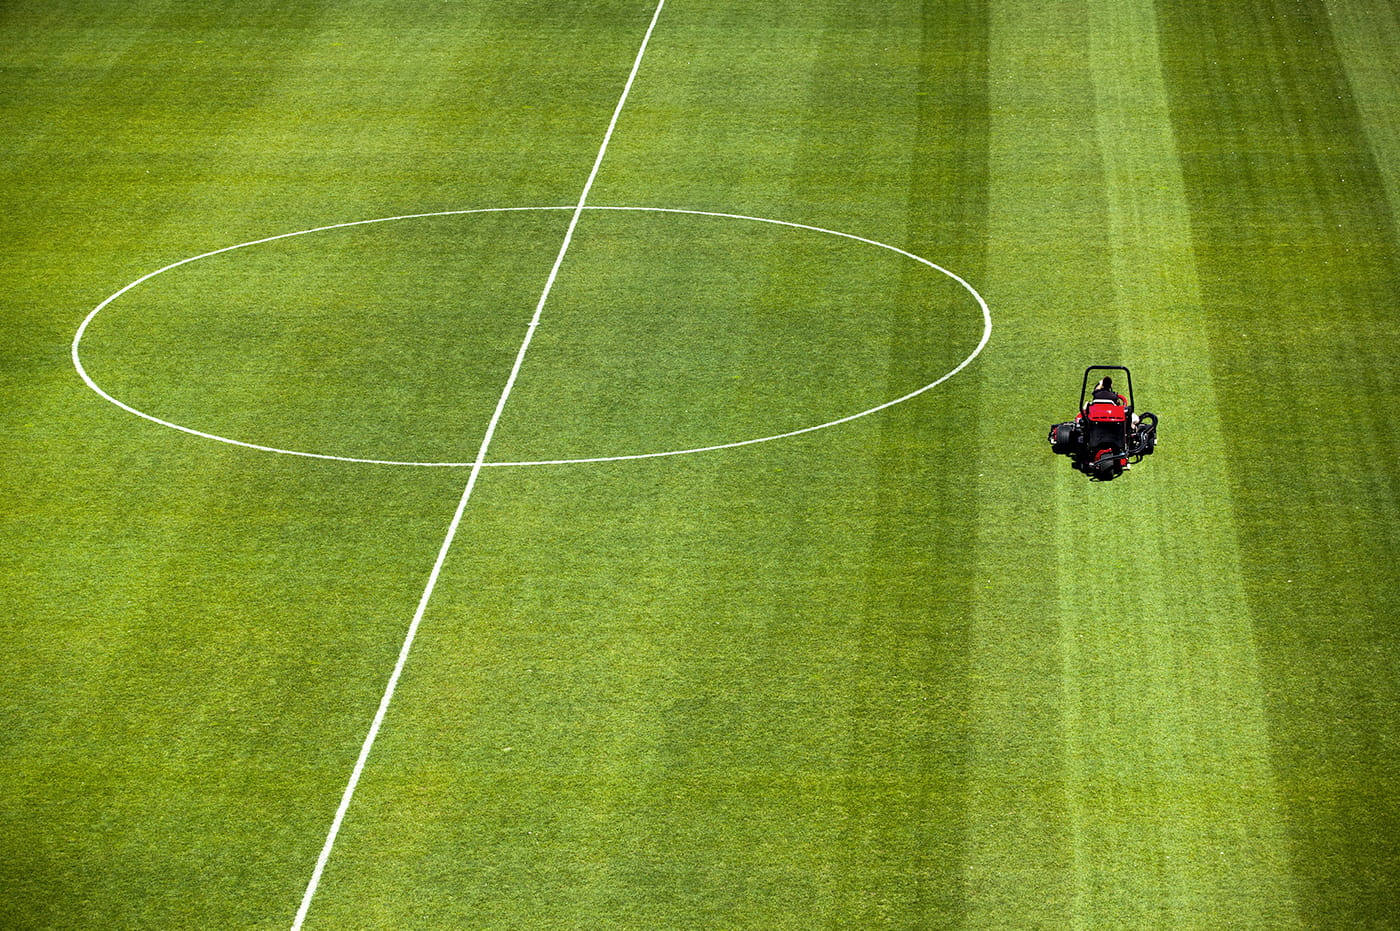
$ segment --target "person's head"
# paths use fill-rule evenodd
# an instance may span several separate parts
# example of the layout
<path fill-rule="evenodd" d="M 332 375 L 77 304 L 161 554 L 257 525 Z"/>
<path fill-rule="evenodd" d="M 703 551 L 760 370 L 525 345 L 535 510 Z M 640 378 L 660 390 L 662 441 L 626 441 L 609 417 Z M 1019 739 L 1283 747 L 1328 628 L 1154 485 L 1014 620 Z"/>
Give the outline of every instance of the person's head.
<path fill-rule="evenodd" d="M 1112 390 L 1113 386 L 1111 376 L 1105 376 L 1099 384 L 1099 387 L 1106 390 Z"/>

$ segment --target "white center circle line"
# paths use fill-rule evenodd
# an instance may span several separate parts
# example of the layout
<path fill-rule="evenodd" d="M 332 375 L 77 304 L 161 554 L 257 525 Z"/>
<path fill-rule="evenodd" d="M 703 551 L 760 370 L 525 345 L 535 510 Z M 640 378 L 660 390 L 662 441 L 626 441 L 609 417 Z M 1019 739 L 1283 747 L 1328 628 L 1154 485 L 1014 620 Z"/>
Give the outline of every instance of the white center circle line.
<path fill-rule="evenodd" d="M 942 384 L 965 369 L 986 348 L 992 332 L 992 318 L 987 302 L 969 282 L 949 269 L 899 247 L 850 233 L 792 221 L 740 214 L 692 209 L 642 206 L 587 206 L 583 211 L 640 212 L 698 216 L 767 224 L 829 235 L 884 249 L 923 265 L 955 282 L 975 300 L 984 321 L 980 339 L 970 353 L 952 369 L 925 385 L 892 400 L 840 418 L 786 432 L 713 445 L 640 453 L 589 457 L 483 462 L 480 467 L 492 468 L 599 463 L 700 454 L 785 439 L 851 422 L 910 400 Z M 262 452 L 347 463 L 407 467 L 448 468 L 473 468 L 473 461 L 418 461 L 348 456 L 284 448 L 241 440 L 204 431 L 147 413 L 121 400 L 101 387 L 83 365 L 80 349 L 84 335 L 97 315 L 119 298 L 161 274 L 194 262 L 245 248 L 311 234 L 367 225 L 448 216 L 517 212 L 572 211 L 576 206 L 491 207 L 408 214 L 333 224 L 266 237 L 206 252 L 174 262 L 136 279 L 102 301 L 85 317 L 74 336 L 70 355 L 75 369 L 87 386 L 106 401 L 127 412 L 164 427 L 209 440 Z"/>

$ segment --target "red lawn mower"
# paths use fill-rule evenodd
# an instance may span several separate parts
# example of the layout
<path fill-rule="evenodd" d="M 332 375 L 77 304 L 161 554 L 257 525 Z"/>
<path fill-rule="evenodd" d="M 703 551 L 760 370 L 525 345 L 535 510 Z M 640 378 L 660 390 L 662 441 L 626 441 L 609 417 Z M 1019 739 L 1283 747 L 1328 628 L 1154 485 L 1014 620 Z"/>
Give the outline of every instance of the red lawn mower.
<path fill-rule="evenodd" d="M 1157 416 L 1149 412 L 1135 413 L 1131 375 L 1128 367 L 1093 365 L 1085 369 L 1078 413 L 1074 421 L 1052 425 L 1048 437 L 1053 453 L 1070 456 L 1073 467 L 1095 481 L 1109 481 L 1119 476 L 1133 464 L 1153 452 L 1156 444 Z M 1123 373 L 1128 396 L 1119 395 L 1111 373 L 1099 380 L 1090 393 L 1090 376 L 1094 372 Z"/>

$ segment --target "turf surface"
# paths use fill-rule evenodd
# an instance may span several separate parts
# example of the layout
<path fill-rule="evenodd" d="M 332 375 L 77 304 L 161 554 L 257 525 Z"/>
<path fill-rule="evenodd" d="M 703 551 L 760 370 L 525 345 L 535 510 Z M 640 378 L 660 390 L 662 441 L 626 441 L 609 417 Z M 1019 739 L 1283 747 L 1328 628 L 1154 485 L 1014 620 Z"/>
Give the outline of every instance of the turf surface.
<path fill-rule="evenodd" d="M 898 247 L 961 274 L 990 302 L 996 328 L 986 349 L 956 378 L 882 413 L 784 440 L 679 458 L 484 468 L 309 913 L 306 928 L 1395 927 L 1400 908 L 1400 499 L 1396 299 L 1400 296 L 1400 76 L 1396 11 L 1379 0 L 698 3 L 667 0 L 588 203 L 719 212 L 808 224 Z M 209 7 L 145 0 L 0 6 L 3 360 L 3 726 L 0 730 L 0 925 L 19 929 L 290 926 L 468 472 L 275 456 L 170 430 L 108 405 L 80 380 L 68 353 L 78 325 L 106 296 L 167 264 L 273 235 L 413 213 L 576 204 L 654 7 L 644 2 L 257 3 Z M 824 423 L 912 391 L 952 369 L 979 343 L 981 311 L 954 281 L 885 248 L 808 230 L 694 214 L 586 210 L 489 451 L 493 462 L 622 455 L 734 442 Z M 555 209 L 438 216 L 325 230 L 224 252 L 165 271 L 111 302 L 84 334 L 83 364 L 104 390 L 150 415 L 244 442 L 340 456 L 458 462 L 474 458 L 570 216 Z M 1089 485 L 1045 448 L 1045 427 L 1071 414 L 1084 364 L 1131 364 L 1141 404 L 1163 416 L 1161 450 L 1113 484 Z"/>

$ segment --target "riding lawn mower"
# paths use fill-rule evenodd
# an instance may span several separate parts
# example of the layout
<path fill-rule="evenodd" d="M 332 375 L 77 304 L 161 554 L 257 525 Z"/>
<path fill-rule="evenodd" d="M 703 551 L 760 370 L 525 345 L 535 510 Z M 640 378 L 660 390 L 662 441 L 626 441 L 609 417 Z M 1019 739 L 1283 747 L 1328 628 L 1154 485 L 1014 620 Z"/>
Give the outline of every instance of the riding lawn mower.
<path fill-rule="evenodd" d="M 1153 452 L 1155 448 L 1158 418 L 1151 412 L 1136 413 L 1130 371 L 1124 366 L 1092 365 L 1085 369 L 1078 413 L 1073 421 L 1052 425 L 1048 437 L 1053 453 L 1069 456 L 1073 467 L 1095 481 L 1109 481 L 1123 474 L 1130 466 Z M 1090 375 L 1095 372 L 1121 372 L 1126 378 L 1127 397 L 1110 390 L 1104 390 L 1102 381 L 1097 385 L 1094 396 L 1090 396 Z"/>

